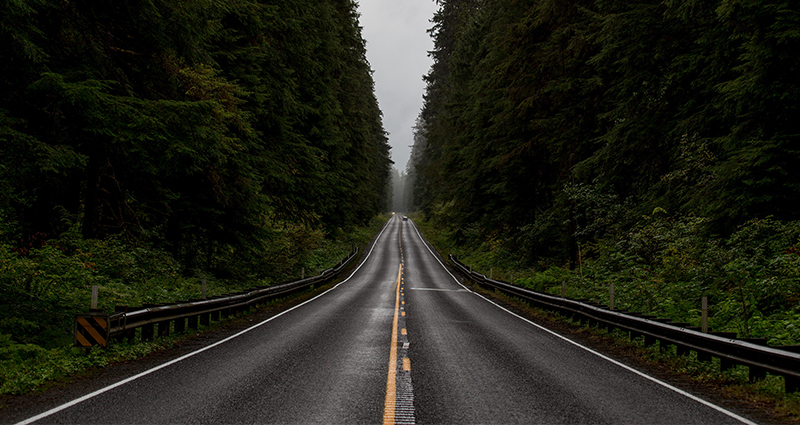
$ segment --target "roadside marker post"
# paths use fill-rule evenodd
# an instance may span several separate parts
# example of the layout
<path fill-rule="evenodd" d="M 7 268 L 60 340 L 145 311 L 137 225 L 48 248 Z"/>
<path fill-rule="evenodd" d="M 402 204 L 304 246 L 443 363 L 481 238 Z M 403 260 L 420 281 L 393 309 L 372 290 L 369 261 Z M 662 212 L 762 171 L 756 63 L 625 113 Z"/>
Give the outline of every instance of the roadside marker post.
<path fill-rule="evenodd" d="M 704 333 L 708 333 L 708 298 L 704 295 L 701 300 L 701 331 Z"/>
<path fill-rule="evenodd" d="M 93 310 L 97 309 L 98 302 L 99 286 L 97 285 L 93 285 L 92 287 L 91 300 L 91 310 Z"/>
<path fill-rule="evenodd" d="M 74 342 L 75 347 L 89 348 L 96 345 L 99 345 L 105 348 L 108 342 L 110 329 L 109 324 L 108 315 L 102 312 L 76 313 L 76 322 Z"/>
<path fill-rule="evenodd" d="M 609 310 L 613 310 L 615 309 L 614 288 L 614 282 L 610 283 L 609 294 Z"/>

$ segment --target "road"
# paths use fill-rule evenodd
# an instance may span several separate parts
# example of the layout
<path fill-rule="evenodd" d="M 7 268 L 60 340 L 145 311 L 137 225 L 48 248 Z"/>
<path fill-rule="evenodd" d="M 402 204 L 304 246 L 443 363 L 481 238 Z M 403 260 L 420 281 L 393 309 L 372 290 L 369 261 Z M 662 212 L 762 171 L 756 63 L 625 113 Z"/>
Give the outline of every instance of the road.
<path fill-rule="evenodd" d="M 657 381 L 568 340 L 506 310 L 459 284 L 426 245 L 413 223 L 396 216 L 389 221 L 353 275 L 321 295 L 219 341 L 98 388 L 89 388 L 73 401 L 45 407 L 17 420 L 27 423 L 199 423 L 408 423 L 685 424 L 749 423 L 746 419 Z"/>

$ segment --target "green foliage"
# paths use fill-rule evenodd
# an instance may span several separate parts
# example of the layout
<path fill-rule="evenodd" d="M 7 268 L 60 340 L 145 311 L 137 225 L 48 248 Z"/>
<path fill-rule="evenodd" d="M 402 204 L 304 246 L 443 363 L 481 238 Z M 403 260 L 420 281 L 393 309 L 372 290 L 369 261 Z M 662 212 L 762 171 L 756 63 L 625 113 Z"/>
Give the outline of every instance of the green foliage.
<path fill-rule="evenodd" d="M 207 279 L 207 295 L 211 296 L 240 291 L 250 287 L 298 279 L 305 268 L 306 276 L 318 273 L 335 265 L 351 252 L 354 246 L 365 247 L 389 217 L 377 216 L 366 226 L 356 228 L 351 232 L 326 237 L 320 230 L 301 227 L 285 227 L 261 253 L 259 267 L 250 267 L 251 275 L 238 274 L 228 279 L 201 269 L 188 271 L 168 253 L 150 246 L 132 245 L 117 237 L 88 240 L 82 238 L 75 223 L 58 239 L 42 241 L 42 246 L 17 249 L 4 244 L 0 246 L 0 394 L 18 394 L 31 391 L 46 382 L 67 377 L 90 367 L 102 367 L 109 363 L 137 357 L 170 344 L 172 339 L 133 344 L 111 342 L 108 350 L 93 350 L 88 357 L 71 348 L 74 328 L 74 314 L 88 310 L 92 284 L 99 285 L 98 307 L 105 312 L 113 312 L 116 305 L 138 306 L 147 303 L 164 303 L 196 298 L 201 295 L 201 279 Z"/>
<path fill-rule="evenodd" d="M 617 307 L 698 324 L 700 297 L 710 297 L 713 328 L 748 336 L 767 336 L 774 344 L 795 342 L 799 295 L 798 211 L 794 204 L 799 197 L 797 135 L 797 66 L 799 5 L 789 1 L 687 0 L 591 1 L 509 0 L 442 0 L 430 31 L 435 45 L 424 105 L 417 125 L 409 178 L 416 186 L 411 203 L 419 209 L 441 245 L 481 272 L 537 289 L 560 294 L 563 280 L 568 296 L 607 303 L 610 284 L 614 284 Z"/>
<path fill-rule="evenodd" d="M 590 1 L 508 0 L 469 1 L 442 0 L 431 29 L 435 47 L 424 106 L 417 126 L 414 151 L 408 173 L 415 186 L 413 203 L 431 220 L 451 228 L 458 242 L 481 244 L 464 237 L 471 225 L 479 227 L 478 239 L 501 240 L 510 252 L 524 251 L 529 264 L 552 261 L 576 267 L 580 246 L 591 246 L 637 224 L 637 218 L 657 208 L 710 219 L 706 231 L 728 237 L 750 219 L 771 217 L 791 221 L 800 217 L 792 203 L 800 194 L 796 170 L 797 166 L 797 83 L 793 76 L 800 62 L 792 52 L 798 41 L 798 6 L 791 2 L 718 0 L 704 3 L 691 0 Z"/>
<path fill-rule="evenodd" d="M 93 3 L 82 1 L 9 0 L 0 2 L 0 200 L 0 331 L 20 353 L 35 345 L 51 351 L 71 343 L 72 314 L 87 309 L 91 284 L 100 285 L 100 308 L 110 312 L 114 306 L 165 302 L 198 297 L 201 279 L 207 279 L 211 295 L 297 278 L 304 267 L 308 273 L 332 266 L 364 240 L 363 229 L 387 204 L 391 160 L 358 21 L 357 4 L 350 0 L 302 0 L 209 2 L 205 0 Z"/>
<path fill-rule="evenodd" d="M 709 297 L 709 325 L 716 331 L 736 332 L 740 337 L 767 338 L 769 345 L 788 345 L 800 343 L 797 330 L 800 325 L 800 222 L 789 222 L 772 219 L 756 219 L 742 225 L 729 237 L 709 237 L 706 230 L 711 221 L 705 218 L 672 216 L 659 207 L 652 214 L 641 217 L 631 229 L 618 231 L 614 236 L 581 246 L 580 263 L 571 271 L 566 264 L 554 264 L 542 261 L 532 268 L 524 257 L 505 250 L 500 240 L 476 245 L 462 245 L 454 243 L 453 234 L 430 222 L 418 221 L 425 234 L 441 252 L 458 254 L 459 260 L 481 273 L 508 282 L 513 277 L 514 284 L 560 296 L 563 281 L 567 298 L 589 300 L 604 305 L 608 303 L 610 286 L 614 284 L 615 308 L 669 318 L 675 321 L 700 326 L 700 301 L 703 296 Z"/>
<path fill-rule="evenodd" d="M 85 355 L 81 349 L 66 347 L 60 347 L 47 350 L 32 344 L 16 344 L 6 335 L 0 335 L 0 394 L 12 394 L 17 395 L 29 393 L 47 383 L 67 378 L 88 369 L 107 366 L 111 363 L 134 359 L 172 345 L 179 337 L 160 338 L 156 341 L 131 345 L 125 342 L 110 345 L 107 350 L 93 350 Z"/>

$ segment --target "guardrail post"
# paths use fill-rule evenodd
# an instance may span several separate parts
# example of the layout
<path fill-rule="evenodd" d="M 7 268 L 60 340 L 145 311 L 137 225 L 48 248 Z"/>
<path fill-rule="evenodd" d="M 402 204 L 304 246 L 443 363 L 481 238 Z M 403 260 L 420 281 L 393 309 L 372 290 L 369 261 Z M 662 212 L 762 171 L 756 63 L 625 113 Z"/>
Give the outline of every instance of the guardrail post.
<path fill-rule="evenodd" d="M 141 337 L 142 342 L 153 340 L 155 331 L 155 326 L 153 323 L 149 323 L 142 326 Z M 148 308 L 156 306 L 156 304 L 150 304 L 146 303 L 142 305 L 142 308 Z"/>
<path fill-rule="evenodd" d="M 158 323 L 158 336 L 161 337 L 165 337 L 170 335 L 171 327 L 171 321 L 163 321 Z"/>
<path fill-rule="evenodd" d="M 99 286 L 97 285 L 92 285 L 91 302 L 91 307 L 89 307 L 93 310 L 97 310 L 98 300 Z"/>
<path fill-rule="evenodd" d="M 198 315 L 193 315 L 188 317 L 188 327 L 193 330 L 197 330 L 198 328 Z"/>
<path fill-rule="evenodd" d="M 705 296 L 703 296 L 701 302 L 701 331 L 704 333 L 708 333 L 708 298 Z"/>
<path fill-rule="evenodd" d="M 748 377 L 750 382 L 755 382 L 760 381 L 766 379 L 767 371 L 763 369 L 756 367 L 752 366 L 748 366 Z M 751 343 L 764 346 L 767 346 L 767 338 L 744 338 L 741 340 Z"/>
<path fill-rule="evenodd" d="M 610 311 L 615 309 L 614 298 L 614 282 L 610 283 L 609 296 L 609 307 Z"/>
<path fill-rule="evenodd" d="M 210 313 L 204 313 L 199 316 L 201 326 L 209 326 L 210 324 Z"/>
<path fill-rule="evenodd" d="M 800 378 L 789 376 L 784 376 L 785 384 L 785 392 L 789 393 L 796 392 L 800 391 Z"/>
<path fill-rule="evenodd" d="M 184 318 L 179 318 L 174 321 L 174 329 L 177 334 L 181 334 L 185 333 L 186 327 L 186 319 Z"/>
<path fill-rule="evenodd" d="M 154 324 L 146 324 L 141 327 L 142 331 L 141 332 L 141 340 L 144 342 L 153 340 L 154 334 Z"/>

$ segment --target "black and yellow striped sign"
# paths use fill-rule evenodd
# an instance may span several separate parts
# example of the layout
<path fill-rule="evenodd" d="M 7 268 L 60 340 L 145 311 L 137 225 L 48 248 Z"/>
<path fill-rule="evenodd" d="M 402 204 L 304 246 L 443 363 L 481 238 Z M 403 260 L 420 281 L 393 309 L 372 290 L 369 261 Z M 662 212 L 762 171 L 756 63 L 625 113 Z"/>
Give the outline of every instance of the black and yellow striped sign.
<path fill-rule="evenodd" d="M 76 324 L 74 346 L 79 347 L 90 347 L 96 345 L 106 347 L 109 336 L 109 324 L 108 315 L 102 314 L 83 313 L 76 315 Z"/>

